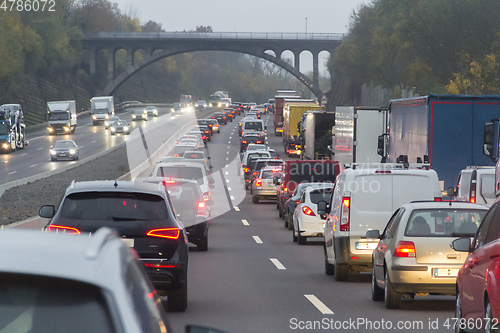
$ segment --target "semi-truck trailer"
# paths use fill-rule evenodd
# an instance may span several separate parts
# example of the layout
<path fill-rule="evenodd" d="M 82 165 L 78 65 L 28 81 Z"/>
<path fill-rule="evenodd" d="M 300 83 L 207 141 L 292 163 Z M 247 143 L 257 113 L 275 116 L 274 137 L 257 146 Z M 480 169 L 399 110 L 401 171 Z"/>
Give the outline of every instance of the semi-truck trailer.
<path fill-rule="evenodd" d="M 331 153 L 329 146 L 331 145 L 332 129 L 335 124 L 335 112 L 317 111 L 307 111 L 303 116 L 303 121 L 299 124 L 300 128 L 303 150 L 302 148 L 301 159 L 313 160 L 330 159 Z"/>
<path fill-rule="evenodd" d="M 275 96 L 274 111 L 274 132 L 276 136 L 282 135 L 283 131 L 283 120 L 284 122 L 283 114 L 283 110 L 285 102 L 285 100 L 293 100 L 291 99 L 298 100 L 302 98 L 297 94 L 293 96 L 292 92 L 290 95 L 279 95 Z"/>
<path fill-rule="evenodd" d="M 25 133 L 24 113 L 21 104 L 5 104 L 0 106 L 0 151 L 9 153 L 14 151 L 17 149 L 22 149 L 30 143 L 26 140 Z"/>
<path fill-rule="evenodd" d="M 387 107 L 364 107 L 340 106 L 335 108 L 335 119 L 334 134 L 332 138 L 332 148 L 333 158 L 339 162 L 342 171 L 346 164 L 359 163 L 380 163 L 381 157 L 377 154 L 378 142 L 378 136 L 387 130 L 389 112 Z"/>
<path fill-rule="evenodd" d="M 70 101 L 56 101 L 47 103 L 47 113 L 46 117 L 48 122 L 48 128 L 49 135 L 60 133 L 68 134 L 66 133 L 74 133 L 76 129 L 77 124 L 76 103 L 73 99 Z"/>
<path fill-rule="evenodd" d="M 298 126 L 302 119 L 302 115 L 306 112 L 312 110 L 323 110 L 323 108 L 312 100 L 293 99 L 295 100 L 285 100 L 283 111 L 283 142 L 285 151 L 289 156 L 296 155 L 301 155 L 302 148 L 300 134 Z"/>
<path fill-rule="evenodd" d="M 94 97 L 90 100 L 91 104 L 91 114 L 94 127 L 100 123 L 104 123 L 105 120 L 114 115 L 114 101 L 113 96 L 101 96 L 99 97 Z"/>
<path fill-rule="evenodd" d="M 483 146 L 486 133 L 484 124 L 500 117 L 500 96 L 491 95 L 479 96 L 455 95 L 431 95 L 416 98 L 391 100 L 389 108 L 390 115 L 389 126 L 389 132 L 379 136 L 379 152 L 385 157 L 386 161 L 392 163 L 400 161 L 412 163 L 419 162 L 428 163 L 438 174 L 442 191 L 455 186 L 460 171 L 468 166 L 486 166 L 495 164 L 482 152 L 487 148 Z M 389 140 L 383 139 L 388 134 Z"/>

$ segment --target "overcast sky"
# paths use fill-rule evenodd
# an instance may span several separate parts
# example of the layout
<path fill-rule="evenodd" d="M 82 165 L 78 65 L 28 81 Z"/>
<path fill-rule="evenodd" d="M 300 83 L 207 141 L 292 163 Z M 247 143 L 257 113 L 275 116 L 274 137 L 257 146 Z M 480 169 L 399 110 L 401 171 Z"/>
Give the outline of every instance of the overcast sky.
<path fill-rule="evenodd" d="M 247 0 L 124 0 L 109 0 L 115 2 L 123 13 L 139 17 L 141 24 L 145 23 L 150 20 L 160 23 L 166 31 L 174 31 L 193 30 L 198 26 L 211 26 L 214 32 L 306 32 L 306 17 L 307 19 L 307 33 L 346 33 L 353 10 L 357 11 L 361 4 L 367 4 L 373 2 L 369 0 Z M 312 60 L 305 54 L 301 59 L 301 71 L 310 71 L 312 67 Z M 326 72 L 323 65 L 320 72 Z M 325 63 L 324 59 L 320 59 L 320 64 Z"/>

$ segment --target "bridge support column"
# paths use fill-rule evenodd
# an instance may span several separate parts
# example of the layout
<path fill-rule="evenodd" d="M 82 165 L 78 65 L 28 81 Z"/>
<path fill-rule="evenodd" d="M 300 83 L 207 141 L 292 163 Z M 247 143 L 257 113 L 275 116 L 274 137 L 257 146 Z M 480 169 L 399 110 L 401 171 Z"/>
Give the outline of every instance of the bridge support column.
<path fill-rule="evenodd" d="M 96 56 L 97 51 L 95 47 L 90 47 L 89 53 L 90 51 L 89 58 L 90 74 L 92 75 L 96 73 Z"/>
<path fill-rule="evenodd" d="M 300 53 L 296 52 L 294 52 L 294 68 L 299 71 L 300 71 Z"/>
<path fill-rule="evenodd" d="M 112 82 L 114 79 L 114 73 L 115 59 L 114 49 L 110 48 L 107 49 L 108 57 L 108 82 Z"/>
<path fill-rule="evenodd" d="M 134 65 L 134 52 L 132 48 L 129 48 L 126 50 L 127 54 L 127 67 L 130 67 Z"/>
<path fill-rule="evenodd" d="M 319 53 L 317 52 L 313 52 L 313 83 L 315 87 L 319 89 L 319 60 L 318 62 Z M 321 98 L 321 96 L 318 96 L 316 97 Z"/>

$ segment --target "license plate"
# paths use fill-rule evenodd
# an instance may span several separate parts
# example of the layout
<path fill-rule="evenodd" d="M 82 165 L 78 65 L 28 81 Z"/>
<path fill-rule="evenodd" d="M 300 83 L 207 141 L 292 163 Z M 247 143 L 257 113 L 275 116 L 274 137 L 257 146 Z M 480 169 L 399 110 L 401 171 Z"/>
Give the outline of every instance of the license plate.
<path fill-rule="evenodd" d="M 64 153 L 60 153 L 62 154 L 59 154 L 59 156 L 64 157 L 68 155 Z"/>
<path fill-rule="evenodd" d="M 372 250 L 376 248 L 378 243 L 374 243 L 360 242 L 356 242 L 356 249 L 359 250 Z"/>
<path fill-rule="evenodd" d="M 134 247 L 134 239 L 122 238 L 121 240 L 129 247 Z"/>
<path fill-rule="evenodd" d="M 457 277 L 459 269 L 455 268 L 449 269 L 451 268 L 435 268 L 434 271 L 434 277 Z"/>

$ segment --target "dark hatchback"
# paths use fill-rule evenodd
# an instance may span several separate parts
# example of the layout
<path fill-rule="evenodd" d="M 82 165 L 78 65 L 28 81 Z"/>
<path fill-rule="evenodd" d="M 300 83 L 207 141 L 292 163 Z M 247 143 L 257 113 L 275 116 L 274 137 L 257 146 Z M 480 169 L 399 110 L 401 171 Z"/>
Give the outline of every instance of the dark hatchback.
<path fill-rule="evenodd" d="M 212 117 L 212 119 L 217 119 L 220 125 L 221 124 L 227 125 L 227 119 L 226 115 L 221 112 L 215 112 Z"/>
<path fill-rule="evenodd" d="M 263 140 L 259 135 L 255 134 L 249 134 L 251 135 L 243 136 L 240 145 L 240 152 L 242 152 L 247 149 L 247 148 L 250 143 L 261 144 L 265 142 Z"/>
<path fill-rule="evenodd" d="M 168 295 L 167 310 L 172 311 L 185 311 L 187 307 L 187 283 L 188 249 L 186 231 L 176 217 L 169 197 L 162 184 L 149 184 L 141 182 L 127 181 L 87 181 L 83 182 L 73 182 L 68 188 L 57 210 L 51 205 L 40 207 L 39 216 L 51 219 L 44 229 L 49 232 L 57 232 L 77 235 L 96 232 L 100 227 L 109 227 L 118 232 L 124 242 L 137 253 L 154 286 L 160 295 Z"/>

